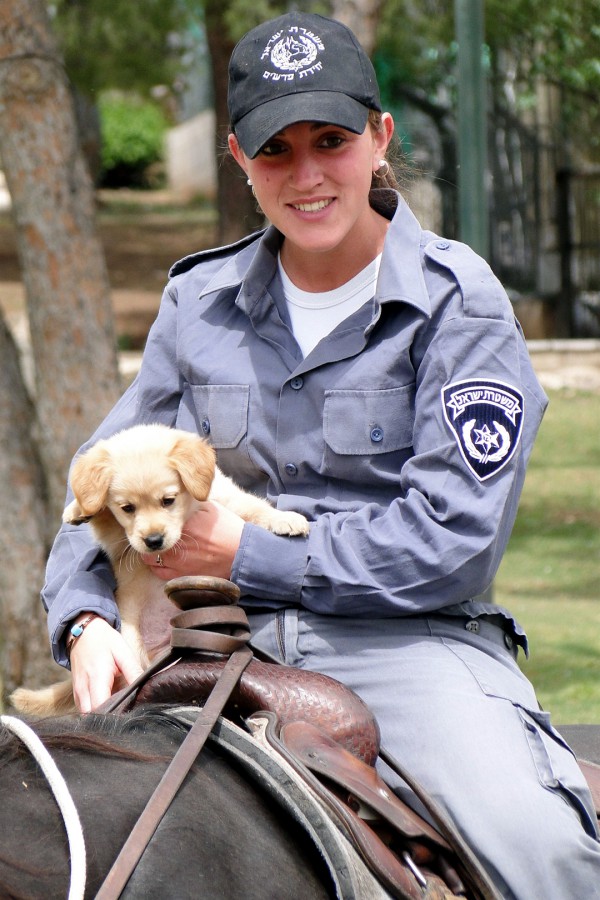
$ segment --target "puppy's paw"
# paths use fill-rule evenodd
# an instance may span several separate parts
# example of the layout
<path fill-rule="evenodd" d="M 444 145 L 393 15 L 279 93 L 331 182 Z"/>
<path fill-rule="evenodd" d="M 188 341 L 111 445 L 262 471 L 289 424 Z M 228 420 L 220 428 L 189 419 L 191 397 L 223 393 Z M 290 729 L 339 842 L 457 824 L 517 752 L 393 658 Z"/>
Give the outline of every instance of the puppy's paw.
<path fill-rule="evenodd" d="M 78 502 L 74 499 L 65 509 L 63 513 L 63 524 L 80 525 L 89 521 L 91 517 L 89 516 L 84 516 Z"/>
<path fill-rule="evenodd" d="M 292 536 L 308 536 L 310 528 L 307 519 L 302 515 L 293 511 L 271 510 L 268 521 L 264 523 L 265 527 L 274 534 Z"/>

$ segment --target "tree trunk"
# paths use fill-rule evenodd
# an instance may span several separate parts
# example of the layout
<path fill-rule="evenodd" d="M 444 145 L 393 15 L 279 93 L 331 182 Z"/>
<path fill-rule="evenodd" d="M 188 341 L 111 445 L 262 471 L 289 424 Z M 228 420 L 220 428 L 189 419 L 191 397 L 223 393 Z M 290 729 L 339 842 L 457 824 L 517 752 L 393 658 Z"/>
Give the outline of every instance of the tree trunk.
<path fill-rule="evenodd" d="M 50 28 L 43 0 L 4 0 L 0 7 L 0 154 L 13 206 L 19 254 L 25 287 L 35 369 L 35 386 L 39 445 L 48 484 L 49 511 L 56 522 L 63 505 L 65 478 L 72 455 L 118 398 L 119 383 L 109 284 L 102 250 L 95 233 L 93 189 L 78 141 L 71 93 Z"/>
<path fill-rule="evenodd" d="M 235 43 L 229 38 L 225 20 L 226 4 L 221 0 L 207 0 L 205 7 L 205 21 L 212 68 L 216 120 L 215 141 L 217 164 L 217 200 L 219 217 L 218 240 L 221 244 L 230 243 L 263 226 L 264 218 L 246 182 L 246 177 L 228 151 L 227 142 L 229 131 L 229 120 L 227 102 L 228 64 Z"/>
<path fill-rule="evenodd" d="M 370 57 L 375 49 L 377 29 L 379 22 L 383 0 L 331 0 L 331 17 L 340 21 L 350 28 Z"/>
<path fill-rule="evenodd" d="M 2 618 L 1 677 L 4 692 L 22 683 L 38 684 L 56 677 L 56 667 L 51 663 L 43 609 L 39 599 L 49 541 L 60 524 L 68 466 L 73 454 L 118 398 L 120 391 L 109 285 L 102 249 L 95 234 L 93 189 L 78 142 L 71 92 L 52 36 L 43 0 L 4 0 L 0 5 L 0 158 L 10 193 L 27 304 L 34 366 L 34 399 L 28 395 L 15 345 L 4 321 L 0 319 L 0 487 L 3 495 L 4 523 L 0 545 L 0 614 Z"/>
<path fill-rule="evenodd" d="M 2 619 L 0 654 L 0 686 L 8 693 L 22 683 L 39 684 L 56 677 L 56 667 L 51 658 L 45 624 L 45 615 L 39 597 L 40 587 L 43 582 L 47 545 L 47 521 L 45 479 L 33 436 L 35 421 L 33 406 L 24 386 L 20 368 L 17 348 L 4 321 L 0 319 L 0 396 L 2 400 L 0 407 L 0 483 L 3 488 L 3 526 L 0 531 L 0 612 Z"/>

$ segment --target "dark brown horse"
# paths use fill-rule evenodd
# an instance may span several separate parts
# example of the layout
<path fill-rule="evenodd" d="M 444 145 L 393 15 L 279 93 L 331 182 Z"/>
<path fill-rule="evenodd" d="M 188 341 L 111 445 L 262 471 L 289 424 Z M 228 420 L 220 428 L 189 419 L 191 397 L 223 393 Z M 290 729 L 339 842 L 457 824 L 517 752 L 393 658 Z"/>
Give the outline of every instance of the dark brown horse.
<path fill-rule="evenodd" d="M 215 900 L 275 900 L 336 897 L 336 889 L 327 867 L 306 832 L 269 796 L 264 795 L 239 767 L 213 743 L 205 746 L 144 853 L 122 897 L 164 900 L 206 897 Z M 173 756 L 188 732 L 159 706 L 141 707 L 129 714 L 71 717 L 36 722 L 34 727 L 67 784 L 81 822 L 85 844 L 86 879 L 85 898 L 94 897 Z M 45 775 L 24 742 L 4 728 L 0 732 L 0 898 L 51 900 L 68 897 L 72 863 L 65 822 Z M 570 726 L 563 731 L 582 756 L 599 761 L 600 726 Z"/>
<path fill-rule="evenodd" d="M 128 884 L 123 897 L 163 900 L 193 898 L 243 898 L 247 900 L 317 898 L 335 897 L 331 879 L 315 847 L 296 824 L 212 746 L 207 746 L 194 766 Z M 36 722 L 34 727 L 64 777 L 79 814 L 85 839 L 87 870 L 85 897 L 93 897 L 187 731 L 159 710 L 140 710 L 128 715 L 74 717 Z M 49 900 L 68 897 L 71 864 L 65 824 L 45 776 L 23 743 L 2 727 L 0 739 L 0 897 Z"/>

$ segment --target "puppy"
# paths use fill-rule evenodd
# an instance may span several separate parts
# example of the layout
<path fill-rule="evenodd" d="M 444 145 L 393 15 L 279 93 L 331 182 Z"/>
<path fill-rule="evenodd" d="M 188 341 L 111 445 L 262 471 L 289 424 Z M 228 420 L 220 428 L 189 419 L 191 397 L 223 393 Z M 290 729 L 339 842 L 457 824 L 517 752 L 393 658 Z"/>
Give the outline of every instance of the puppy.
<path fill-rule="evenodd" d="M 117 583 L 115 595 L 122 622 L 122 634 L 145 669 L 149 660 L 142 636 L 142 618 L 144 611 L 165 606 L 164 584 L 141 559 L 140 553 L 165 552 L 177 546 L 187 519 L 199 508 L 200 501 L 215 500 L 238 514 L 245 520 L 282 535 L 307 535 L 307 520 L 298 513 L 276 510 L 265 501 L 245 492 L 217 468 L 215 452 L 206 441 L 194 434 L 160 425 L 141 425 L 121 432 L 106 440 L 100 441 L 76 459 L 71 469 L 70 483 L 74 498 L 64 511 L 63 522 L 76 525 L 89 522 L 97 542 L 110 559 Z M 57 715 L 76 710 L 70 679 L 39 690 L 17 689 L 9 698 L 18 712 L 35 715 Z M 162 626 L 168 621 L 162 612 Z"/>

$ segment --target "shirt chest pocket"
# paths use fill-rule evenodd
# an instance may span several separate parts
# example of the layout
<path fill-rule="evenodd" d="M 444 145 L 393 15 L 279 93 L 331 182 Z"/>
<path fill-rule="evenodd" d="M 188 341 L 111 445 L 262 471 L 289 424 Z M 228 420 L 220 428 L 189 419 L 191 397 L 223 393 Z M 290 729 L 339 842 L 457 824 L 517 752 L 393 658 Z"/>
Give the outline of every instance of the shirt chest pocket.
<path fill-rule="evenodd" d="M 249 385 L 190 385 L 199 434 L 208 439 L 217 450 L 232 449 L 238 446 L 247 433 L 248 421 Z"/>
<path fill-rule="evenodd" d="M 390 476 L 397 477 L 402 463 L 410 454 L 413 441 L 414 407 L 414 384 L 384 390 L 331 390 L 325 392 L 323 427 L 325 446 L 325 465 L 329 474 L 377 482 L 387 470 Z"/>
<path fill-rule="evenodd" d="M 219 467 L 243 486 L 258 489 L 257 484 L 265 478 L 252 458 L 249 450 L 248 427 L 250 387 L 246 385 L 228 385 L 208 384 L 208 385 L 188 385 L 191 410 L 195 425 L 200 436 L 205 437 L 217 452 Z M 184 396 L 184 402 L 187 407 L 188 403 Z"/>

